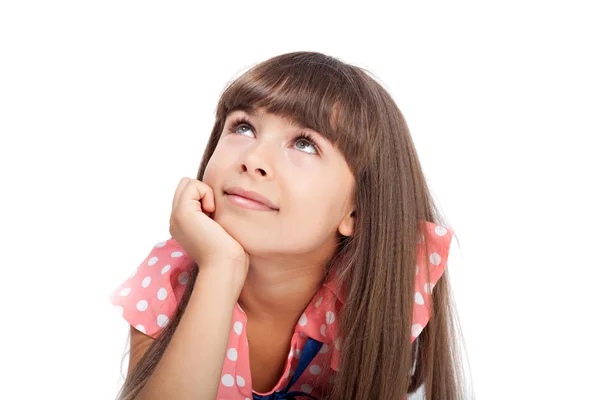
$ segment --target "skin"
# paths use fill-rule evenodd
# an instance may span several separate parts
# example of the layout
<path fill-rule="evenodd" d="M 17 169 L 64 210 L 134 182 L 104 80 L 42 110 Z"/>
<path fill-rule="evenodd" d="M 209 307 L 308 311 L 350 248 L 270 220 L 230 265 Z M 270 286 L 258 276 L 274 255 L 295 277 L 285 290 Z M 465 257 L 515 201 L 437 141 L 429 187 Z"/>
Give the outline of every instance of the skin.
<path fill-rule="evenodd" d="M 316 131 L 298 127 L 285 118 L 259 110 L 254 116 L 238 109 L 228 115 L 217 146 L 207 166 L 202 181 L 214 189 L 215 211 L 211 217 L 243 246 L 250 258 L 247 278 L 237 301 L 248 317 L 247 329 L 253 389 L 262 392 L 269 392 L 280 378 L 288 355 L 290 342 L 296 323 L 320 286 L 324 277 L 324 266 L 334 254 L 338 240 L 337 235 L 351 236 L 354 232 L 354 205 L 350 196 L 356 182 L 342 154 Z M 259 211 L 242 208 L 232 203 L 224 192 L 225 188 L 236 186 L 257 192 L 270 199 L 277 207 L 278 211 Z M 130 372 L 152 340 L 131 327 L 131 343 Z M 300 132 L 311 132 L 317 148 L 304 139 L 295 139 Z M 252 126 L 242 123 L 235 126 L 230 125 L 238 116 L 245 116 Z"/>
<path fill-rule="evenodd" d="M 298 127 L 282 117 L 259 110 L 255 116 L 237 109 L 228 115 L 217 147 L 207 166 L 203 181 L 214 189 L 216 210 L 212 217 L 250 254 L 250 264 L 246 281 L 238 301 L 248 318 L 248 335 L 253 385 L 254 390 L 268 391 L 276 384 L 283 370 L 289 351 L 289 343 L 298 319 L 319 288 L 324 277 L 324 266 L 333 255 L 338 241 L 336 231 L 345 236 L 352 236 L 354 228 L 354 206 L 350 198 L 355 183 L 354 178 L 342 154 L 316 131 Z M 276 211 L 259 211 L 244 209 L 230 202 L 223 190 L 236 185 L 268 197 L 280 209 Z M 302 131 L 311 133 L 317 148 L 304 139 L 294 139 Z M 238 116 L 245 116 L 251 124 L 230 125 Z"/>

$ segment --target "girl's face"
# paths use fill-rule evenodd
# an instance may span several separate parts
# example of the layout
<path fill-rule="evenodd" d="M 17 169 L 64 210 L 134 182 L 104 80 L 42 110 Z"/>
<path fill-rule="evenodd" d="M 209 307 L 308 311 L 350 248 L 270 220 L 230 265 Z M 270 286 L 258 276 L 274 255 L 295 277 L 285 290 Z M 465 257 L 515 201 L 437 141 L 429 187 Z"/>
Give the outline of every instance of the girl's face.
<path fill-rule="evenodd" d="M 237 109 L 228 115 L 217 146 L 206 168 L 203 181 L 214 189 L 216 209 L 212 217 L 252 255 L 270 256 L 308 253 L 322 248 L 325 243 L 335 244 L 337 231 L 346 236 L 352 235 L 353 219 L 349 217 L 353 209 L 351 194 L 354 184 L 354 178 L 342 154 L 329 143 L 318 132 L 293 125 L 290 121 L 279 116 L 258 110 L 252 114 Z M 268 199 L 277 208 L 267 211 L 247 209 L 236 204 L 233 197 L 225 193 L 229 188 L 237 187 L 256 192 Z M 299 137 L 303 133 L 308 134 L 311 139 Z"/>

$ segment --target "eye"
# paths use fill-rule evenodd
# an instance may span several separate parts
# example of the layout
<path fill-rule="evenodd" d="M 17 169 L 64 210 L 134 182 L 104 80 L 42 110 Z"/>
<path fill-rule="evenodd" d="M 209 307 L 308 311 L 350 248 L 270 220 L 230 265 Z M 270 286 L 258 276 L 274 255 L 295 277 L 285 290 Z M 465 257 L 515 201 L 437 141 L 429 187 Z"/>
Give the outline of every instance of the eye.
<path fill-rule="evenodd" d="M 238 133 L 238 128 L 242 126 L 249 127 L 252 131 L 254 130 L 252 126 L 248 120 L 244 117 L 240 117 L 236 119 L 229 123 L 228 127 L 228 131 L 232 133 Z"/>
<path fill-rule="evenodd" d="M 294 137 L 294 142 L 301 142 L 307 144 L 298 148 L 301 150 L 307 149 L 312 147 L 314 151 L 310 151 L 307 153 L 312 154 L 319 155 L 320 151 L 313 138 L 309 133 L 303 132 Z M 241 116 L 235 119 L 229 123 L 228 127 L 228 131 L 231 133 L 242 134 L 249 131 L 239 131 L 240 128 L 244 127 L 249 128 L 250 131 L 254 132 L 254 128 L 246 117 Z"/>
<path fill-rule="evenodd" d="M 295 143 L 297 141 L 308 143 L 308 145 L 313 147 L 314 149 L 314 153 L 312 154 L 319 154 L 319 150 L 313 139 L 311 135 L 303 132 L 296 136 L 294 139 Z M 303 147 L 304 149 L 308 147 Z"/>

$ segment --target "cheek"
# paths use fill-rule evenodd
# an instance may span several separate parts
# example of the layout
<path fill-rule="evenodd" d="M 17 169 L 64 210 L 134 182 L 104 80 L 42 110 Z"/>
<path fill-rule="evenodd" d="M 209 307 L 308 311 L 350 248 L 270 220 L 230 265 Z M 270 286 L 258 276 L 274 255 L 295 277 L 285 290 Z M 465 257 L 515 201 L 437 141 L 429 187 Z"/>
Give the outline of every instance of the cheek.
<path fill-rule="evenodd" d="M 303 196 L 297 196 L 293 203 L 288 205 L 287 213 L 281 216 L 280 224 L 268 233 L 273 243 L 282 248 L 288 249 L 292 252 L 304 253 L 317 250 L 325 242 L 336 229 L 337 225 L 335 219 L 335 214 L 328 212 L 328 206 L 325 206 L 322 199 L 316 194 L 305 192 Z"/>
<path fill-rule="evenodd" d="M 202 181 L 212 187 L 215 185 L 219 184 L 219 177 L 223 177 L 222 171 L 226 168 L 227 164 L 233 157 L 231 150 L 229 147 L 226 148 L 220 144 L 216 148 L 211 157 L 208 163 L 203 176 Z"/>
<path fill-rule="evenodd" d="M 332 232 L 336 231 L 343 217 L 345 211 L 344 194 L 346 189 L 337 180 L 318 180 L 314 177 L 310 179 L 301 179 L 291 190 L 289 201 L 291 202 L 289 219 L 285 221 L 288 232 L 299 242 L 308 243 L 315 240 L 320 241 L 326 240 Z"/>
<path fill-rule="evenodd" d="M 308 173 L 315 173 L 318 169 L 322 169 L 324 167 L 320 163 L 318 156 L 309 154 L 292 148 L 288 148 L 284 151 L 283 156 L 286 161 L 281 164 L 283 165 L 287 165 L 289 168 L 297 170 L 312 171 Z"/>
<path fill-rule="evenodd" d="M 288 208 L 290 218 L 293 221 L 291 225 L 298 224 L 301 226 L 310 226 L 314 228 L 328 228 L 339 213 L 339 205 L 336 204 L 335 199 L 330 191 L 332 189 L 320 184 L 316 184 L 315 179 L 310 179 L 298 178 L 298 179 L 285 197 L 290 200 Z"/>
<path fill-rule="evenodd" d="M 216 178 L 218 175 L 218 169 L 219 169 L 214 157 L 212 157 L 209 161 L 207 165 L 202 178 L 202 182 L 203 182 L 210 186 L 214 190 L 217 183 Z"/>

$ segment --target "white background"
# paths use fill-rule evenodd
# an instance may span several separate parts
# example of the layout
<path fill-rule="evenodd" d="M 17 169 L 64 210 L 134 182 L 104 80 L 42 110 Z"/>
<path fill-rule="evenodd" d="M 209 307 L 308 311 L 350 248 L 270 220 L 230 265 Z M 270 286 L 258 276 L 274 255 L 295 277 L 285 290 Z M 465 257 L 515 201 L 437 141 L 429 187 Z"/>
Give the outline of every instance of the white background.
<path fill-rule="evenodd" d="M 2 399 L 113 399 L 120 384 L 120 362 L 126 348 L 128 325 L 113 311 L 107 295 L 138 266 L 156 242 L 169 238 L 168 221 L 173 193 L 181 176 L 194 177 L 214 120 L 214 109 L 224 85 L 254 64 L 281 53 L 303 50 L 319 51 L 370 70 L 392 94 L 406 118 L 432 191 L 460 242 L 461 261 L 450 265 L 477 399 L 598 398 L 598 282 L 600 221 L 598 207 L 598 148 L 600 97 L 599 16 L 591 1 L 398 3 L 394 8 L 381 2 L 250 2 L 196 3 L 141 1 L 4 1 L 0 6 L 0 51 L 1 291 Z"/>

